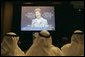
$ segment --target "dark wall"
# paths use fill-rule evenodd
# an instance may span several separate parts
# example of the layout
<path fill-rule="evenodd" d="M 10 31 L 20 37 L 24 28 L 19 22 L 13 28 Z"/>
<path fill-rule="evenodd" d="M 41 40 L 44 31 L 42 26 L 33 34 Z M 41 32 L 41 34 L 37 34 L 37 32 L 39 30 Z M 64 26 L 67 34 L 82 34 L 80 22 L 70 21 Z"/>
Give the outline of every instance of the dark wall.
<path fill-rule="evenodd" d="M 2 1 L 1 4 L 1 38 L 3 38 L 4 34 L 11 31 L 11 26 L 12 18 L 13 10 L 13 6 L 12 2 L 8 2 Z"/>

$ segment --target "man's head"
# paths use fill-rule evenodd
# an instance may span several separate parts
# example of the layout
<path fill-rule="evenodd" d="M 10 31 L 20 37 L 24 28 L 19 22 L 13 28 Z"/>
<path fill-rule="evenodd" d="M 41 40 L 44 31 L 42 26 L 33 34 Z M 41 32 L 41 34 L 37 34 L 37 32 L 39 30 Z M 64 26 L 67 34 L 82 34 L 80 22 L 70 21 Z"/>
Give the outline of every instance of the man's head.
<path fill-rule="evenodd" d="M 46 38 L 50 38 L 50 33 L 46 30 L 42 30 L 39 34 L 39 36 Z"/>
<path fill-rule="evenodd" d="M 82 31 L 81 30 L 78 30 L 74 31 L 74 32 L 71 38 L 71 41 L 78 43 L 81 43 L 81 45 L 84 41 L 84 35 Z"/>
<path fill-rule="evenodd" d="M 19 39 L 19 37 L 15 34 L 17 33 L 9 32 L 7 34 L 6 32 L 4 39 L 6 39 L 11 42 L 16 42 L 17 43 Z"/>
<path fill-rule="evenodd" d="M 47 30 L 43 30 L 39 32 L 38 36 L 40 40 L 41 45 L 45 47 L 50 47 L 52 44 L 52 39 L 50 34 Z"/>
<path fill-rule="evenodd" d="M 36 8 L 34 11 L 36 16 L 36 18 L 40 18 L 41 16 L 41 9 L 40 8 Z"/>

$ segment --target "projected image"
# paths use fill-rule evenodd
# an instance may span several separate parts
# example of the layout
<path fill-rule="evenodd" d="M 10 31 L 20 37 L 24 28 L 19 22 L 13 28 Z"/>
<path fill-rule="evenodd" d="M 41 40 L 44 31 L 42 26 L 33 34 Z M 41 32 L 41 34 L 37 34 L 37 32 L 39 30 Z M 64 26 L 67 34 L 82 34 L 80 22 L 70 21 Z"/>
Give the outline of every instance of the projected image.
<path fill-rule="evenodd" d="M 30 31 L 28 30 L 32 31 L 33 29 L 33 31 L 40 30 L 55 30 L 55 20 L 54 11 L 54 7 L 50 6 L 24 6 L 22 7 L 21 18 L 21 31 Z"/>

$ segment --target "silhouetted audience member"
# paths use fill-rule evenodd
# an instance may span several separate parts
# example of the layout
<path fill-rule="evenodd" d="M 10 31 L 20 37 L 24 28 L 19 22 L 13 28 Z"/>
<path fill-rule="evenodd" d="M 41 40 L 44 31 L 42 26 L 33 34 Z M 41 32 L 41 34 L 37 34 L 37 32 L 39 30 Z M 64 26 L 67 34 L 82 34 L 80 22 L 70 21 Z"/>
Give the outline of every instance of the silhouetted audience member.
<path fill-rule="evenodd" d="M 68 43 L 69 43 L 69 39 L 66 37 L 62 37 L 61 42 L 62 42 L 62 46 Z"/>

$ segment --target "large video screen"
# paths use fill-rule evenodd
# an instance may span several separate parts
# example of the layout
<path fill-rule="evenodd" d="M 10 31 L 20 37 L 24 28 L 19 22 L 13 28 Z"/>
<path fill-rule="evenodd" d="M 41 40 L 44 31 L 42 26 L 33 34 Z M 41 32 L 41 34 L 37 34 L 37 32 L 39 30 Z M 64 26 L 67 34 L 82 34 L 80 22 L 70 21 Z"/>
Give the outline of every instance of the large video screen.
<path fill-rule="evenodd" d="M 46 30 L 55 30 L 55 19 L 54 6 L 22 6 L 21 9 L 21 31 L 33 31 Z"/>

